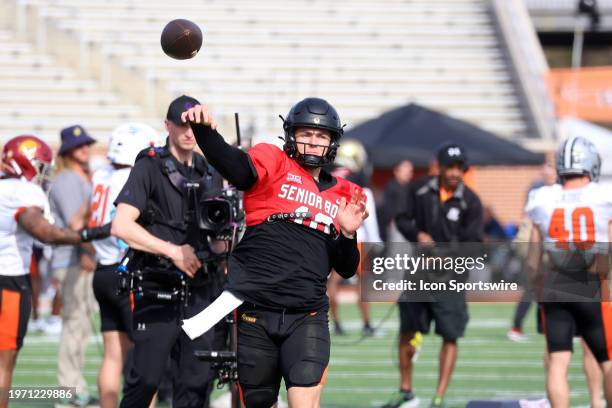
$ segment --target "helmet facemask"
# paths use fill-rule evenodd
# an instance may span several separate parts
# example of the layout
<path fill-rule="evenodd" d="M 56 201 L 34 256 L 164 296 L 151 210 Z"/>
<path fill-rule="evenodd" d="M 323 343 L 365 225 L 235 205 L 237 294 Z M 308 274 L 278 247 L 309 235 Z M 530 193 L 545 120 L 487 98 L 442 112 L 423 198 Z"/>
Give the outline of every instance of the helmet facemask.
<path fill-rule="evenodd" d="M 293 128 L 290 132 L 286 133 L 284 150 L 290 157 L 294 159 L 303 166 L 307 168 L 311 168 L 322 167 L 333 162 L 336 156 L 337 150 L 339 146 L 338 140 L 332 134 L 329 146 L 303 142 L 297 142 Z M 306 149 L 300 149 L 300 145 L 318 147 L 322 147 L 324 152 L 320 155 L 310 154 L 302 154 L 301 151 L 306 151 Z"/>
<path fill-rule="evenodd" d="M 49 163 L 42 161 L 36 160 L 32 160 L 31 163 L 37 174 L 32 179 L 31 181 L 39 185 L 46 191 L 50 184 L 52 175 L 53 163 Z"/>

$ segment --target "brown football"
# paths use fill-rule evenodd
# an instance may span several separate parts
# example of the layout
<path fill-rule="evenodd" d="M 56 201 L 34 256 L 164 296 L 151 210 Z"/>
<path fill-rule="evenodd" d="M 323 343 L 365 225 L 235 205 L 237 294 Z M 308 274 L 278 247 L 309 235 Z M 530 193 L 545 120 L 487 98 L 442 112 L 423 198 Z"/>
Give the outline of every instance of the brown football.
<path fill-rule="evenodd" d="M 165 27 L 161 35 L 161 46 L 165 54 L 175 59 L 182 60 L 189 59 L 195 56 L 199 51 L 202 45 L 203 39 L 202 31 L 197 24 L 185 19 L 176 19 L 169 22 Z"/>

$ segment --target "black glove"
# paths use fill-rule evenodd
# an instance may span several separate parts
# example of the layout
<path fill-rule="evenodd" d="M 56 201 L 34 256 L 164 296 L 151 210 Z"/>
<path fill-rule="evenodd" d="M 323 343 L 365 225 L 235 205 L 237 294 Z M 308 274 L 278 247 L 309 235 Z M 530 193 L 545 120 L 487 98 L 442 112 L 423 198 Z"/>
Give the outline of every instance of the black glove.
<path fill-rule="evenodd" d="M 89 242 L 93 240 L 97 240 L 106 238 L 111 235 L 111 223 L 108 223 L 98 227 L 86 228 L 79 230 L 79 234 L 82 242 Z"/>

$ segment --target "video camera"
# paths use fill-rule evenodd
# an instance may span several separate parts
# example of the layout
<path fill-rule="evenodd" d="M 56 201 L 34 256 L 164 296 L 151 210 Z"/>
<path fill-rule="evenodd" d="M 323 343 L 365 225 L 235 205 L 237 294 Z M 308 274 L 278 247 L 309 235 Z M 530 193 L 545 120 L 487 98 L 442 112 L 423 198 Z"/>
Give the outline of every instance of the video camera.
<path fill-rule="evenodd" d="M 157 255 L 148 254 L 130 249 L 118 267 L 119 280 L 118 293 L 132 292 L 161 301 L 186 300 L 185 288 L 189 285 L 205 284 L 210 270 L 216 270 L 218 263 L 226 259 L 237 240 L 240 232 L 244 229 L 244 213 L 241 208 L 242 200 L 240 193 L 233 188 L 210 190 L 200 194 L 200 181 L 185 182 L 188 201 L 188 206 L 182 226 L 187 233 L 187 240 L 194 248 L 197 256 L 202 263 L 202 273 L 198 274 L 196 280 L 187 281 L 182 273 L 155 273 L 156 269 L 162 271 L 174 268 L 170 260 Z M 148 222 L 170 225 L 167 220 L 163 220 L 153 206 L 147 213 Z M 230 246 L 224 251 L 213 251 L 212 240 L 229 242 Z M 162 292 L 149 290 L 145 286 L 145 282 L 153 280 L 166 288 Z"/>
<path fill-rule="evenodd" d="M 217 240 L 228 241 L 234 240 L 236 236 L 244 227 L 244 213 L 241 208 L 241 196 L 239 192 L 232 188 L 227 188 L 219 192 L 207 193 L 200 201 L 196 207 L 196 212 L 195 217 L 199 228 L 204 234 Z"/>

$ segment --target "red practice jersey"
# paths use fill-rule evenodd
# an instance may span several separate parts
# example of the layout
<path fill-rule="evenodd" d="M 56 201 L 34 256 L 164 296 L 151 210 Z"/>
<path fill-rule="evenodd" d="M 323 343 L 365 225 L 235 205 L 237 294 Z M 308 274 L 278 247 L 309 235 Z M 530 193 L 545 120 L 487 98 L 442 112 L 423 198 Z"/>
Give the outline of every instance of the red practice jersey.
<path fill-rule="evenodd" d="M 248 153 L 257 173 L 258 178 L 256 184 L 244 194 L 244 204 L 247 226 L 257 225 L 268 220 L 269 215 L 283 213 L 310 213 L 311 217 L 305 219 L 299 218 L 292 221 L 328 234 L 340 231 L 337 217 L 340 201 L 343 196 L 349 202 L 352 194 L 356 190 L 361 194 L 361 188 L 355 184 L 339 177 L 335 177 L 335 183 L 320 191 L 316 182 L 307 170 L 294 160 L 288 157 L 281 149 L 274 145 L 262 143 L 253 147 Z"/>
<path fill-rule="evenodd" d="M 362 191 L 359 187 L 345 179 L 333 177 L 322 169 L 318 182 L 298 163 L 276 146 L 268 144 L 258 144 L 248 152 L 250 161 L 257 175 L 256 183 L 243 195 L 247 226 L 244 236 L 230 256 L 228 280 L 225 288 L 242 299 L 260 306 L 278 309 L 309 311 L 327 309 L 326 282 L 331 269 L 355 273 L 359 260 L 356 242 L 334 233 L 339 231 L 337 219 L 341 197 L 349 200 L 354 190 Z M 276 222 L 280 219 L 274 215 L 309 212 L 308 218 L 280 218 L 286 221 Z"/>

